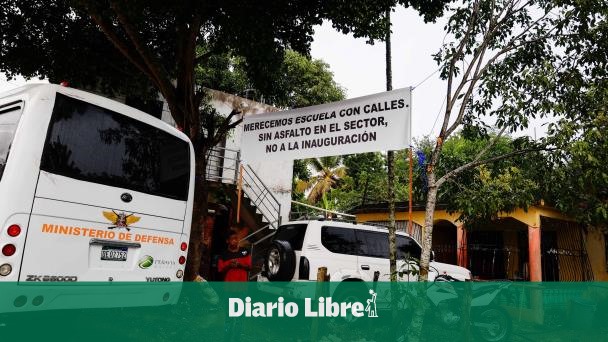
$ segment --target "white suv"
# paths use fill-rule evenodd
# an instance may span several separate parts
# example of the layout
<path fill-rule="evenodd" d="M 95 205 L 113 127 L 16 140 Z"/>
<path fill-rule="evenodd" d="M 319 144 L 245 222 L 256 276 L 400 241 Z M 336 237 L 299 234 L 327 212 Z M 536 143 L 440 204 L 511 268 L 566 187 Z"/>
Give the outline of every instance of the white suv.
<path fill-rule="evenodd" d="M 390 281 L 388 234 L 387 228 L 360 224 L 347 223 L 336 221 L 314 220 L 310 221 L 294 221 L 279 227 L 265 258 L 263 270 L 258 281 L 277 281 L 316 280 L 318 267 L 326 267 L 331 281 L 359 280 L 366 281 Z M 420 260 L 421 248 L 417 241 L 404 232 L 397 232 L 397 259 L 398 281 L 416 281 L 418 266 L 416 260 Z M 461 281 L 471 280 L 471 272 L 465 268 L 448 264 L 431 261 L 430 265 L 429 280 L 433 280 L 438 275 L 447 275 Z M 378 279 L 374 279 L 375 272 Z"/>

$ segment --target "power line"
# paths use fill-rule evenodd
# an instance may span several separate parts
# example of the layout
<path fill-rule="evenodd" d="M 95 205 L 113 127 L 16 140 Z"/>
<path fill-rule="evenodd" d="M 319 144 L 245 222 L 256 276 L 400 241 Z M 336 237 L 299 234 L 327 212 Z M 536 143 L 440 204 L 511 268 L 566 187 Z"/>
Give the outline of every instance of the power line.
<path fill-rule="evenodd" d="M 419 86 L 425 82 L 434 75 L 442 68 L 440 67 L 438 67 L 435 71 L 430 74 L 424 79 L 413 87 L 412 86 L 412 90 L 416 89 Z"/>
<path fill-rule="evenodd" d="M 445 105 L 447 97 L 444 96 L 443 102 L 442 103 L 437 114 L 433 125 L 429 134 L 430 136 L 433 133 L 435 126 L 442 111 L 444 105 Z"/>

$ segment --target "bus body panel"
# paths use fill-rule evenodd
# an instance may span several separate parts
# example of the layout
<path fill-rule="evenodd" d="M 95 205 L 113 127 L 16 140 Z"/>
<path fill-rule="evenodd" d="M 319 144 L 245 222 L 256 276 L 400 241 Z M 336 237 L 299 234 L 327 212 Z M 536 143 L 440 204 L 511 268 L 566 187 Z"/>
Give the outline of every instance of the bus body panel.
<path fill-rule="evenodd" d="M 0 183 L 0 225 L 1 235 L 5 237 L 1 240 L 2 245 L 9 243 L 16 245 L 17 252 L 11 258 L 0 254 L 0 264 L 9 263 L 12 267 L 12 271 L 8 276 L 0 277 L 0 281 L 17 281 L 19 275 L 24 248 L 27 239 L 25 239 L 39 172 L 40 158 L 53 105 L 53 93 L 51 89 L 39 85 L 20 88 L 21 92 L 12 92 L 12 96 L 0 97 L 0 105 L 19 100 L 23 101 L 23 110 L 12 143 L 11 148 Z M 11 224 L 18 224 L 24 231 L 16 238 L 8 237 L 6 230 Z"/>
<path fill-rule="evenodd" d="M 16 254 L 8 258 L 0 254 L 0 265 L 9 262 L 14 269 L 9 276 L 0 277 L 0 281 L 40 282 L 57 281 L 180 281 L 176 274 L 186 266 L 178 263 L 179 257 L 187 255 L 187 250 L 181 250 L 181 242 L 189 242 L 194 183 L 194 152 L 191 144 L 185 135 L 156 118 L 120 103 L 78 90 L 52 85 L 30 85 L 6 95 L 0 93 L 0 105 L 17 100 L 23 100 L 23 109 L 0 184 L 0 244 L 11 243 L 17 247 Z M 65 176 L 40 170 L 57 94 L 82 101 L 109 111 L 162 131 L 164 139 L 172 139 L 164 133 L 186 142 L 189 172 L 189 178 L 185 180 L 187 195 L 179 199 L 137 191 L 130 187 L 117 187 Z M 7 235 L 6 230 L 10 224 L 18 224 L 24 231 L 14 238 Z M 131 201 L 120 200 L 124 192 L 133 196 Z"/>
<path fill-rule="evenodd" d="M 109 208 L 122 212 L 144 213 L 169 219 L 183 221 L 186 213 L 186 202 L 152 195 L 127 189 L 113 187 L 89 182 L 85 182 L 54 174 L 41 170 L 36 191 L 36 198 L 41 198 L 66 202 L 66 204 L 73 203 L 77 203 L 83 205 L 97 206 Z M 159 227 L 155 229 L 166 230 L 170 230 L 174 232 L 182 233 L 182 224 L 179 228 Z M 120 200 L 122 194 L 127 193 L 132 196 L 132 200 L 128 203 Z M 98 214 L 99 221 L 106 221 L 106 219 Z"/>

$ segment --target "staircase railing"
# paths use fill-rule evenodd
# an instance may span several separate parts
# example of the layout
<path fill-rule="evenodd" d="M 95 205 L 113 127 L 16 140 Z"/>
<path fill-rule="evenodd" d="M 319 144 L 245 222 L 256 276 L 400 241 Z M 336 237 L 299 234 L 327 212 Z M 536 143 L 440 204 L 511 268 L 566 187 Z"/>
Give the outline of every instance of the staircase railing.
<path fill-rule="evenodd" d="M 244 165 L 241 167 L 242 177 L 242 188 L 245 193 L 250 199 L 252 204 L 256 206 L 260 212 L 273 229 L 278 228 L 281 223 L 281 204 L 272 192 L 268 188 L 261 179 L 249 165 Z"/>
<path fill-rule="evenodd" d="M 207 180 L 211 181 L 237 185 L 242 172 L 242 190 L 263 217 L 264 221 L 269 223 L 271 229 L 276 229 L 281 223 L 281 204 L 275 196 L 251 167 L 241 164 L 240 151 L 223 147 L 217 146 L 209 151 L 207 166 Z"/>

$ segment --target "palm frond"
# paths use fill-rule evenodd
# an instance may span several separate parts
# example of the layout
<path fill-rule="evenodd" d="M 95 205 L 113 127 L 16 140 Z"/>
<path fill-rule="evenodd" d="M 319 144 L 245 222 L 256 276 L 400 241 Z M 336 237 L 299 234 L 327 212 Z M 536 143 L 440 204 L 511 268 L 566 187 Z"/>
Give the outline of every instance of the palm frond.
<path fill-rule="evenodd" d="M 320 159 L 318 158 L 311 158 L 306 160 L 307 165 L 311 166 L 312 167 L 314 171 L 318 173 L 323 171 L 324 170 L 324 166 Z"/>
<path fill-rule="evenodd" d="M 296 192 L 304 193 L 307 190 L 312 187 L 313 183 L 310 181 L 301 180 L 297 180 L 296 183 Z"/>

